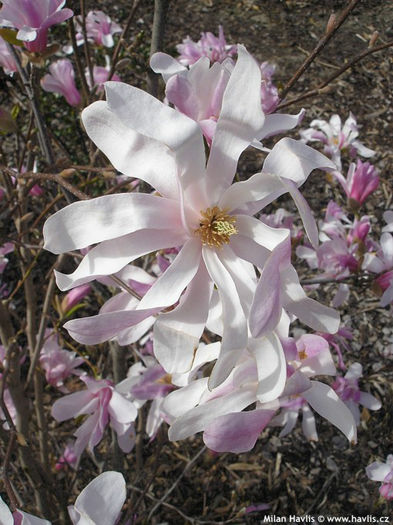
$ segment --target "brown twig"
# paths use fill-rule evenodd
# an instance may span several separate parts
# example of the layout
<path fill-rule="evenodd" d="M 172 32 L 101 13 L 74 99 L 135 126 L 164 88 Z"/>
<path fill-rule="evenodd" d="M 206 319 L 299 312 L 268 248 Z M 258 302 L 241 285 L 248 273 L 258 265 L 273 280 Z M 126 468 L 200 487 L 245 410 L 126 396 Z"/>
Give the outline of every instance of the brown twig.
<path fill-rule="evenodd" d="M 347 63 L 342 66 L 324 81 L 316 87 L 286 102 L 280 103 L 277 109 L 282 109 L 306 99 L 323 93 L 325 88 L 332 82 L 353 66 L 358 62 L 364 58 L 372 54 L 388 48 L 393 46 L 393 40 L 366 50 L 354 57 Z"/>
<path fill-rule="evenodd" d="M 347 7 L 342 12 L 320 40 L 317 45 L 297 70 L 284 87 L 280 95 L 283 100 L 288 93 L 311 64 L 317 56 L 325 47 L 348 17 L 352 11 L 361 0 L 351 0 Z"/>
<path fill-rule="evenodd" d="M 115 72 L 117 63 L 119 59 L 120 50 L 127 36 L 129 31 L 136 11 L 140 3 L 140 0 L 134 0 L 133 4 L 130 11 L 125 27 L 122 32 L 116 46 L 112 56 L 111 62 L 111 66 L 108 77 L 108 80 L 111 80 Z"/>
<path fill-rule="evenodd" d="M 86 106 L 89 102 L 90 95 L 90 91 L 87 83 L 85 73 L 80 59 L 79 52 L 76 40 L 75 28 L 73 18 L 69 18 L 68 23 L 69 33 L 70 37 L 76 64 L 77 70 L 81 81 L 82 89 L 82 93 L 84 100 L 84 106 Z"/>
<path fill-rule="evenodd" d="M 81 200 L 86 200 L 90 198 L 88 195 L 73 186 L 58 174 L 40 173 L 35 173 L 28 172 L 24 173 L 18 174 L 18 178 L 24 179 L 47 180 L 53 181 L 61 186 L 77 197 Z"/>

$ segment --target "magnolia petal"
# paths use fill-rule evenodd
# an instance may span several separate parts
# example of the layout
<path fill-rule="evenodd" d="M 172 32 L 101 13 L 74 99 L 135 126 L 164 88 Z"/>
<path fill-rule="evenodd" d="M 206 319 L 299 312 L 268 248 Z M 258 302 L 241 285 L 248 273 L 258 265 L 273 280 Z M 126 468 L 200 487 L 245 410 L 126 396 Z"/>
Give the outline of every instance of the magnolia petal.
<path fill-rule="evenodd" d="M 176 59 L 169 55 L 161 52 L 157 52 L 152 55 L 150 59 L 150 66 L 152 70 L 156 73 L 161 74 L 165 82 L 172 76 L 181 72 L 187 70 L 187 68 L 179 63 Z"/>
<path fill-rule="evenodd" d="M 51 522 L 45 519 L 39 518 L 30 514 L 24 512 L 18 509 L 16 512 L 20 517 L 21 515 L 22 522 L 21 520 L 21 525 L 52 525 Z M 8 525 L 6 521 L 4 525 Z M 1 523 L 3 523 L 2 520 Z"/>
<path fill-rule="evenodd" d="M 70 274 L 64 274 L 55 270 L 56 280 L 58 287 L 63 291 L 91 281 L 97 278 L 107 275 L 115 274 L 129 263 L 138 258 L 146 254 L 157 250 L 181 245 L 184 241 L 184 236 L 182 232 L 163 230 L 141 230 L 118 238 L 102 242 L 87 253 L 75 271 Z"/>
<path fill-rule="evenodd" d="M 159 312 L 161 308 L 150 308 L 152 309 L 138 310 L 120 311 L 101 314 L 89 317 L 72 320 L 64 324 L 64 328 L 68 331 L 71 337 L 80 343 L 89 345 L 98 344 L 113 338 L 121 331 L 144 320 L 146 318 Z"/>
<path fill-rule="evenodd" d="M 312 381 L 311 388 L 306 391 L 302 394 L 313 409 L 344 433 L 348 440 L 356 444 L 357 434 L 356 423 L 351 412 L 343 402 L 339 398 L 335 392 L 327 385 L 316 381 Z"/>
<path fill-rule="evenodd" d="M 82 111 L 82 120 L 89 137 L 106 156 L 117 170 L 131 177 L 135 177 L 145 181 L 158 191 L 162 195 L 173 198 L 177 197 L 176 164 L 173 153 L 168 146 L 151 138 L 139 133 L 122 122 L 119 116 L 110 110 L 105 101 L 96 101 Z"/>
<path fill-rule="evenodd" d="M 61 422 L 72 418 L 77 416 L 90 402 L 92 397 L 91 392 L 84 390 L 85 391 L 75 392 L 65 396 L 55 401 L 52 407 L 51 414 L 58 422 Z"/>
<path fill-rule="evenodd" d="M 265 115 L 265 120 L 262 128 L 258 134 L 257 132 L 256 138 L 259 140 L 275 135 L 294 128 L 301 122 L 303 118 L 305 113 L 303 108 L 297 115 L 283 114 L 276 113 Z"/>
<path fill-rule="evenodd" d="M 252 203 L 255 207 L 255 202 L 268 200 L 269 202 L 286 191 L 287 191 L 280 178 L 273 174 L 265 173 L 258 173 L 244 181 L 236 182 L 229 187 L 223 194 L 219 202 L 219 207 L 226 208 L 230 211 L 240 209 L 248 203 Z M 259 209 L 263 207 L 262 205 Z"/>
<path fill-rule="evenodd" d="M 249 262 L 258 268 L 263 268 L 271 253 L 270 251 L 262 246 L 250 237 L 238 234 L 231 239 L 231 247 L 234 253 L 239 257 Z"/>
<path fill-rule="evenodd" d="M 286 361 L 283 349 L 279 338 L 273 333 L 261 339 L 251 339 L 248 346 L 255 358 L 257 366 L 258 376 L 258 381 L 257 398 L 259 402 L 266 403 L 278 398 L 282 393 L 284 389 L 287 375 L 286 370 Z"/>
<path fill-rule="evenodd" d="M 366 392 L 360 392 L 359 401 L 360 404 L 370 410 L 379 410 L 382 406 L 381 402 L 372 395 Z"/>
<path fill-rule="evenodd" d="M 275 412 L 270 410 L 254 410 L 250 411 L 237 413 L 232 413 L 219 417 L 210 424 L 206 429 L 203 435 L 203 440 L 207 447 L 216 452 L 223 452 L 242 453 L 251 450 L 255 444 L 261 431 L 265 428 L 272 418 Z"/>
<path fill-rule="evenodd" d="M 82 516 L 92 520 L 93 523 L 101 523 L 107 525 L 114 525 L 120 513 L 122 507 L 126 498 L 126 485 L 123 475 L 117 472 L 109 471 L 101 474 L 92 481 L 85 487 L 76 500 L 74 507 Z"/>
<path fill-rule="evenodd" d="M 385 477 L 391 472 L 391 466 L 385 463 L 376 462 L 372 463 L 366 467 L 366 473 L 369 478 L 370 479 L 374 481 L 384 481 Z"/>
<path fill-rule="evenodd" d="M 191 382 L 189 385 L 172 392 L 164 399 L 162 407 L 163 411 L 173 419 L 181 417 L 196 406 L 199 402 L 203 393 L 206 391 L 208 378 L 201 378 Z"/>
<path fill-rule="evenodd" d="M 145 229 L 168 230 L 181 228 L 181 218 L 177 202 L 152 195 L 139 193 L 123 193 L 125 194 L 108 195 L 89 200 L 76 202 L 59 211 L 50 217 L 44 225 L 43 232 L 45 242 L 44 248 L 56 254 L 87 247 L 93 244 L 126 235 L 135 231 Z"/>
<path fill-rule="evenodd" d="M 263 172 L 271 173 L 283 178 L 294 181 L 298 186 L 304 183 L 311 171 L 315 169 L 336 169 L 335 164 L 322 154 L 302 142 L 289 138 L 284 138 L 275 144 L 272 150 L 266 158 L 263 167 Z"/>
<path fill-rule="evenodd" d="M 0 523 L 4 525 L 14 525 L 14 520 L 10 511 L 8 507 L 4 501 L 2 499 L 0 495 Z"/>
<path fill-rule="evenodd" d="M 154 327 L 154 355 L 166 371 L 171 374 L 176 373 L 184 373 L 190 370 L 200 338 L 203 332 L 206 322 L 212 290 L 212 283 L 203 264 L 200 266 L 197 273 L 180 300 L 180 304 L 171 312 L 159 316 Z"/>
<path fill-rule="evenodd" d="M 247 343 L 247 323 L 238 293 L 234 282 L 230 274 L 223 264 L 217 253 L 209 248 L 204 247 L 202 251 L 203 258 L 205 262 L 207 270 L 217 287 L 222 304 L 222 316 L 224 329 L 223 334 L 221 353 L 211 374 L 209 382 L 209 388 L 215 388 L 226 379 L 235 365 L 240 351 L 246 347 Z"/>
<path fill-rule="evenodd" d="M 272 228 L 256 218 L 245 215 L 238 215 L 236 219 L 236 227 L 241 235 L 247 236 L 265 248 L 271 251 L 277 248 L 279 244 L 289 239 L 290 231 L 285 228 Z"/>
<path fill-rule="evenodd" d="M 296 270 L 291 266 L 284 270 L 285 275 L 283 275 L 285 286 L 283 293 L 283 300 L 284 308 L 299 318 L 300 321 L 317 331 L 328 333 L 336 333 L 339 328 L 340 322 L 340 317 L 337 311 L 321 304 L 314 300 L 307 297 L 300 284 Z"/>
<path fill-rule="evenodd" d="M 112 419 L 117 421 L 120 423 L 127 424 L 135 420 L 138 414 L 137 410 L 134 404 L 129 400 L 119 393 L 115 389 L 112 391 L 112 395 L 108 405 L 108 411 Z"/>
<path fill-rule="evenodd" d="M 205 430 L 212 421 L 221 416 L 233 412 L 241 411 L 255 401 L 255 390 L 244 388 L 221 397 L 216 398 L 204 404 L 198 406 L 188 411 L 182 416 L 176 419 L 169 429 L 168 436 L 171 441 L 175 441 L 186 438 L 198 432 Z"/>
<path fill-rule="evenodd" d="M 162 308 L 175 304 L 183 291 L 194 277 L 197 272 L 199 266 L 201 255 L 201 242 L 197 239 L 190 239 L 185 243 L 172 263 L 169 267 L 156 281 L 144 296 L 139 304 L 138 309 L 144 309 L 160 307 Z"/>
<path fill-rule="evenodd" d="M 264 115 L 261 107 L 260 92 L 261 73 L 257 63 L 242 45 L 237 45 L 238 59 L 228 82 L 223 98 L 221 110 L 212 144 L 207 167 L 207 180 L 210 187 L 208 193 L 212 204 L 216 202 L 224 189 L 230 186 L 237 167 L 237 163 L 241 153 L 248 147 L 255 137 L 258 130 L 262 127 L 264 120 Z"/>
<path fill-rule="evenodd" d="M 108 107 L 126 127 L 134 130 L 138 133 L 151 138 L 167 146 L 176 160 L 177 171 L 184 181 L 184 188 L 196 179 L 201 177 L 204 171 L 205 163 L 205 154 L 203 140 L 203 136 L 197 123 L 188 117 L 164 104 L 146 92 L 130 85 L 119 82 L 105 82 L 105 88 Z M 160 161 L 157 167 L 160 168 Z"/>
<path fill-rule="evenodd" d="M 282 397 L 297 395 L 302 393 L 307 390 L 311 387 L 311 382 L 309 378 L 304 374 L 301 371 L 297 370 L 288 378 L 286 382 L 285 387 L 282 393 Z"/>
<path fill-rule="evenodd" d="M 318 434 L 317 434 L 315 418 L 310 408 L 306 405 L 302 407 L 302 426 L 303 432 L 307 439 L 311 441 L 318 441 Z"/>

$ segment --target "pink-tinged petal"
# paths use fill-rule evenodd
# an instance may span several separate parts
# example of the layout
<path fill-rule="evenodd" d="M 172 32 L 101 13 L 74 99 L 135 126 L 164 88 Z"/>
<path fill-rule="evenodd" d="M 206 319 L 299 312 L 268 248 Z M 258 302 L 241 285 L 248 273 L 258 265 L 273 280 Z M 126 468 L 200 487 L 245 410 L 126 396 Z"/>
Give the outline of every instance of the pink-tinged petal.
<path fill-rule="evenodd" d="M 301 371 L 297 370 L 288 378 L 284 389 L 281 397 L 293 396 L 294 395 L 300 394 L 307 390 L 311 387 L 311 382 L 309 378 L 304 374 Z"/>
<path fill-rule="evenodd" d="M 337 311 L 321 304 L 314 300 L 307 297 L 300 284 L 296 270 L 292 266 L 284 270 L 285 287 L 283 294 L 284 308 L 298 317 L 300 321 L 317 331 L 334 334 L 338 331 L 340 323 L 340 317 Z"/>
<path fill-rule="evenodd" d="M 254 410 L 245 412 L 227 414 L 219 417 L 209 425 L 204 432 L 203 439 L 207 447 L 216 452 L 223 452 L 242 453 L 251 450 L 254 446 L 260 433 L 267 425 L 275 414 L 275 411 L 267 410 Z"/>
<path fill-rule="evenodd" d="M 239 234 L 246 236 L 253 240 L 265 248 L 271 251 L 275 250 L 279 245 L 289 239 L 290 231 L 285 228 L 272 228 L 256 218 L 245 215 L 238 215 L 236 221 L 236 226 Z"/>
<path fill-rule="evenodd" d="M 294 181 L 298 186 L 304 183 L 311 171 L 315 169 L 336 169 L 335 164 L 322 154 L 302 142 L 289 138 L 283 138 L 276 144 L 266 158 L 263 167 L 263 172 L 269 173 Z"/>
<path fill-rule="evenodd" d="M 58 287 L 62 290 L 67 290 L 91 281 L 99 277 L 107 275 L 116 274 L 129 263 L 142 256 L 148 253 L 161 249 L 169 248 L 183 244 L 184 240 L 184 234 L 180 231 L 152 230 L 142 230 L 111 240 L 106 241 L 101 243 L 88 252 L 82 260 L 77 269 L 72 274 L 64 274 L 55 270 L 56 280 Z"/>
<path fill-rule="evenodd" d="M 263 247 L 252 239 L 247 236 L 245 236 L 238 234 L 231 239 L 231 247 L 234 253 L 239 257 L 249 262 L 258 268 L 263 268 L 270 255 L 271 252 L 267 249 Z"/>
<path fill-rule="evenodd" d="M 201 253 L 201 244 L 199 240 L 194 238 L 187 241 L 182 248 L 170 266 L 156 281 L 142 299 L 137 309 L 143 309 L 159 307 L 163 308 L 172 305 L 177 302 L 182 292 L 186 288 L 197 272 L 200 263 Z"/>
<path fill-rule="evenodd" d="M 286 370 L 286 361 L 283 349 L 279 339 L 273 332 L 266 337 L 259 339 L 250 339 L 248 347 L 255 359 L 257 365 L 258 377 L 258 381 L 257 398 L 259 402 L 266 403 L 277 399 L 282 393 L 284 389 L 287 375 Z"/>
<path fill-rule="evenodd" d="M 154 327 L 154 353 L 157 359 L 166 371 L 171 374 L 176 373 L 184 373 L 190 371 L 198 344 L 206 323 L 213 284 L 203 264 L 201 264 L 196 275 L 187 288 L 185 294 L 181 297 L 179 305 L 171 312 L 159 316 Z"/>
<path fill-rule="evenodd" d="M 212 371 L 209 382 L 209 388 L 215 388 L 225 380 L 235 365 L 240 352 L 247 346 L 247 323 L 237 290 L 234 281 L 220 259 L 219 255 L 214 251 L 209 248 L 204 247 L 202 253 L 206 266 L 208 272 L 217 287 L 222 304 L 222 317 L 224 329 L 221 352 L 218 360 Z"/>
<path fill-rule="evenodd" d="M 369 478 L 370 479 L 374 481 L 380 481 L 380 482 L 384 481 L 385 477 L 389 474 L 391 470 L 391 466 L 387 464 L 378 462 L 373 462 L 373 463 L 367 466 L 366 469 L 366 473 Z"/>
<path fill-rule="evenodd" d="M 230 186 L 235 173 L 240 155 L 254 139 L 258 130 L 262 127 L 264 120 L 264 115 L 261 108 L 260 93 L 261 74 L 258 65 L 254 59 L 243 46 L 238 45 L 238 59 L 234 68 L 223 96 L 222 106 L 207 165 L 207 182 L 211 190 L 207 191 L 212 203 L 216 203 L 223 190 Z"/>
<path fill-rule="evenodd" d="M 98 344 L 113 338 L 121 331 L 142 321 L 147 318 L 159 312 L 161 308 L 154 308 L 145 310 L 135 310 L 112 312 L 79 319 L 72 320 L 65 323 L 64 327 L 69 333 L 72 338 L 83 344 Z"/>
<path fill-rule="evenodd" d="M 115 525 L 120 512 L 126 498 L 126 484 L 123 475 L 117 472 L 109 471 L 101 474 L 90 482 L 83 490 L 77 498 L 74 506 L 87 523 L 92 523 L 110 525 Z"/>
<path fill-rule="evenodd" d="M 171 392 L 163 401 L 162 409 L 172 420 L 180 417 L 187 413 L 196 406 L 199 402 L 203 393 L 205 393 L 207 389 L 207 384 L 208 378 L 200 378 L 192 382 L 188 385 L 178 390 Z"/>
<path fill-rule="evenodd" d="M 137 410 L 134 404 L 129 400 L 124 397 L 124 396 L 113 390 L 111 398 L 108 407 L 108 411 L 112 419 L 113 419 L 121 423 L 129 423 L 135 420 L 138 414 Z"/>
<path fill-rule="evenodd" d="M 319 234 L 316 222 L 312 212 L 306 200 L 300 192 L 297 187 L 295 183 L 289 180 L 283 180 L 283 182 L 295 203 L 297 207 L 305 229 L 307 235 L 314 249 L 317 249 L 318 245 L 318 238 Z"/>
<path fill-rule="evenodd" d="M 326 419 L 344 433 L 348 440 L 355 444 L 357 440 L 357 434 L 356 423 L 351 412 L 347 407 L 340 399 L 334 391 L 334 390 L 325 384 L 313 380 L 311 388 L 304 392 L 302 395 L 316 412 Z"/>
<path fill-rule="evenodd" d="M 376 152 L 366 147 L 361 143 L 357 140 L 353 140 L 351 144 L 357 151 L 359 155 L 366 158 L 370 158 L 374 156 Z"/>
<path fill-rule="evenodd" d="M 366 392 L 360 392 L 359 400 L 359 404 L 369 409 L 370 410 L 378 410 L 380 409 L 382 405 L 380 401 L 370 394 Z"/>
<path fill-rule="evenodd" d="M 200 344 L 194 356 L 194 359 L 192 363 L 192 367 L 187 373 L 177 374 L 179 373 L 172 374 L 172 384 L 181 387 L 189 384 L 196 375 L 199 369 L 205 364 L 213 361 L 217 359 L 221 348 L 221 343 L 217 341 L 217 342 L 205 345 L 204 343 Z"/>
<path fill-rule="evenodd" d="M 287 239 L 281 242 L 272 252 L 263 268 L 260 280 L 256 289 L 253 303 L 251 307 L 249 319 L 250 330 L 254 338 L 260 337 L 269 331 L 273 330 L 280 320 L 282 307 L 282 301 L 281 297 L 282 293 L 281 274 L 288 265 L 290 261 L 291 246 L 290 243 L 289 231 L 287 231 Z"/>
<path fill-rule="evenodd" d="M 21 518 L 21 520 L 20 525 L 51 525 L 51 522 L 45 519 L 39 518 L 30 514 L 24 512 L 20 510 L 17 510 L 15 514 L 14 513 L 15 525 L 16 525 L 17 521 L 16 520 L 16 515 Z M 7 525 L 7 523 L 3 524 Z"/>
<path fill-rule="evenodd" d="M 151 438 L 155 437 L 157 433 L 159 428 L 163 421 L 161 406 L 164 398 L 157 398 L 152 401 L 150 406 L 146 421 L 146 431 L 147 435 Z"/>
<path fill-rule="evenodd" d="M 294 128 L 301 122 L 303 118 L 305 113 L 303 108 L 297 115 L 283 114 L 276 113 L 270 114 L 265 116 L 265 120 L 262 128 L 256 137 L 259 140 L 281 133 Z"/>
<path fill-rule="evenodd" d="M 229 413 L 241 411 L 255 401 L 255 389 L 245 388 L 214 399 L 196 407 L 188 411 L 182 416 L 175 420 L 169 429 L 168 436 L 171 441 L 175 441 L 184 439 L 198 432 L 202 431 L 217 418 L 221 416 Z"/>
<path fill-rule="evenodd" d="M 156 52 L 158 53 L 153 54 L 150 60 L 150 67 L 154 72 L 162 75 L 165 82 L 172 76 L 181 72 L 187 70 L 187 68 L 179 63 L 176 59 L 169 55 L 161 52 Z"/>
<path fill-rule="evenodd" d="M 143 180 L 159 191 L 164 197 L 177 198 L 176 164 L 173 153 L 167 145 L 145 136 L 126 126 L 115 113 L 108 109 L 106 102 L 98 101 L 85 108 L 82 114 L 82 120 L 89 137 L 108 158 L 115 168 L 123 174 Z"/>
<path fill-rule="evenodd" d="M 125 127 L 167 146 L 176 160 L 177 169 L 183 181 L 183 187 L 185 188 L 196 179 L 200 178 L 204 172 L 205 162 L 205 155 L 202 132 L 196 122 L 186 116 L 164 104 L 144 91 L 124 83 L 116 82 L 106 82 L 105 87 L 108 107 L 117 117 Z M 158 164 L 157 168 L 161 168 L 161 161 L 157 159 Z M 162 171 L 159 177 L 163 178 Z"/>
<path fill-rule="evenodd" d="M 92 394 L 88 391 L 79 391 L 81 392 L 76 392 L 59 399 L 54 403 L 51 412 L 52 416 L 59 422 L 76 417 L 80 413 L 85 413 L 84 408 L 90 403 L 92 399 Z"/>
<path fill-rule="evenodd" d="M 122 193 L 124 194 L 109 195 L 89 200 L 76 202 L 57 212 L 46 221 L 43 231 L 45 241 L 44 248 L 57 254 L 76 249 L 81 249 L 96 243 L 122 236 L 135 231 L 145 229 L 178 229 L 181 225 L 181 220 L 177 202 L 164 198 L 148 194 L 136 193 Z"/>
<path fill-rule="evenodd" d="M 286 412 L 279 414 L 280 415 L 271 422 L 275 426 L 280 425 L 278 426 L 284 425 L 279 435 L 279 438 L 284 437 L 290 433 L 295 427 L 298 419 L 298 410 L 287 410 Z"/>
<path fill-rule="evenodd" d="M 309 441 L 318 441 L 318 436 L 316 428 L 315 418 L 312 412 L 309 407 L 306 405 L 302 407 L 302 426 L 303 432 L 306 437 Z"/>
<path fill-rule="evenodd" d="M 236 182 L 227 189 L 222 196 L 219 202 L 219 207 L 226 208 L 230 211 L 240 209 L 248 203 L 253 203 L 260 201 L 264 202 L 264 200 L 271 198 L 271 195 L 279 195 L 287 191 L 281 180 L 276 175 L 267 173 L 257 173 L 245 181 Z"/>
<path fill-rule="evenodd" d="M 8 507 L 4 501 L 2 499 L 0 495 L 0 522 L 4 525 L 14 525 L 14 520 L 10 511 Z"/>

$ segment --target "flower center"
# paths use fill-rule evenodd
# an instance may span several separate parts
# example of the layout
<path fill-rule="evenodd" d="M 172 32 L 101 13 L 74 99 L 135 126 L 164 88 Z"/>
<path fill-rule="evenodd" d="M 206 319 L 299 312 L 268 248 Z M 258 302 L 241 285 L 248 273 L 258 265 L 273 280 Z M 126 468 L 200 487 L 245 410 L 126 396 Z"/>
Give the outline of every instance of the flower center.
<path fill-rule="evenodd" d="M 220 247 L 224 244 L 228 244 L 230 240 L 230 236 L 238 232 L 235 226 L 236 222 L 236 217 L 227 214 L 228 209 L 221 209 L 216 206 L 208 208 L 204 211 L 201 211 L 201 217 L 199 227 L 195 231 L 201 239 L 203 245 L 207 245 L 213 247 Z"/>

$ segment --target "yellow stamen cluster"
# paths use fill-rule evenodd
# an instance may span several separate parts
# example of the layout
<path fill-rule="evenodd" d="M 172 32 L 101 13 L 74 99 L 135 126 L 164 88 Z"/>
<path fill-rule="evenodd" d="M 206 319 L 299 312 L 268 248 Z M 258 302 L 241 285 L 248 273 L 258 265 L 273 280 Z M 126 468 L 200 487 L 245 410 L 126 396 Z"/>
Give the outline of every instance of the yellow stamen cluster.
<path fill-rule="evenodd" d="M 201 218 L 199 226 L 195 231 L 201 239 L 203 245 L 207 245 L 213 247 L 220 247 L 224 244 L 228 244 L 230 240 L 230 236 L 238 232 L 235 226 L 236 222 L 236 217 L 227 214 L 228 209 L 221 209 L 215 205 L 214 207 L 208 208 L 204 211 L 201 211 Z"/>

